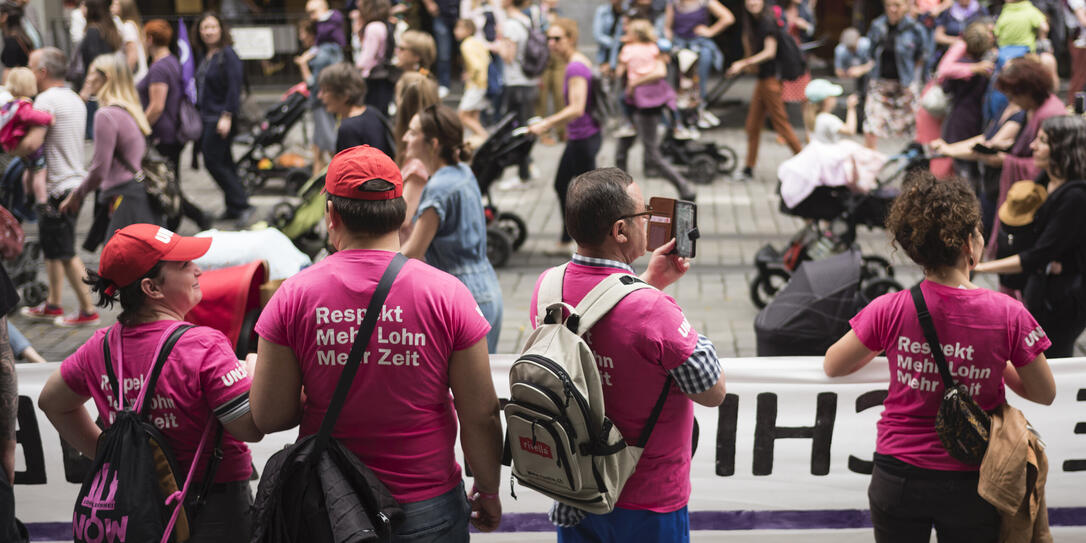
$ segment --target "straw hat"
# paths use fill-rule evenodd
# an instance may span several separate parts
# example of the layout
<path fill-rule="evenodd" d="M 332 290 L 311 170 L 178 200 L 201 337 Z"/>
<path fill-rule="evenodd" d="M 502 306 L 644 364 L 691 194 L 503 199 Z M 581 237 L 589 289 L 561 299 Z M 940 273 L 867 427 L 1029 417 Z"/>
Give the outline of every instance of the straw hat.
<path fill-rule="evenodd" d="M 1008 191 L 1006 199 L 999 209 L 998 214 L 1000 221 L 1009 226 L 1021 226 L 1031 223 L 1037 210 L 1045 200 L 1047 196 L 1047 191 L 1045 187 L 1030 180 L 1023 180 L 1013 183 Z"/>

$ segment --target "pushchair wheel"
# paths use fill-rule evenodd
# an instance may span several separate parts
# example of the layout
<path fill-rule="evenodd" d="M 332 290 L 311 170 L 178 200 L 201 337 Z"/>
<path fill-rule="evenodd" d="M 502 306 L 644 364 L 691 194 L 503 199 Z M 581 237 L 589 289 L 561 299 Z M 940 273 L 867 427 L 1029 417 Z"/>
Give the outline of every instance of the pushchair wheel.
<path fill-rule="evenodd" d="M 880 277 L 889 278 L 894 278 L 894 271 L 893 267 L 888 260 L 880 256 L 862 256 L 861 281 Z"/>
<path fill-rule="evenodd" d="M 497 214 L 495 226 L 507 234 L 512 244 L 513 251 L 519 250 L 527 238 L 527 227 L 525 222 L 518 215 L 507 212 L 501 212 Z"/>
<path fill-rule="evenodd" d="M 269 222 L 278 229 L 286 228 L 293 220 L 295 216 L 296 207 L 288 201 L 283 201 L 274 205 L 269 215 Z"/>
<path fill-rule="evenodd" d="M 866 305 L 881 295 L 893 292 L 897 292 L 905 289 L 901 284 L 894 279 L 887 277 L 882 277 L 865 282 L 861 281 L 861 295 L 863 299 L 863 304 Z"/>
<path fill-rule="evenodd" d="M 721 145 L 717 147 L 718 155 L 716 158 L 717 170 L 719 173 L 730 176 L 737 168 L 738 162 L 738 157 L 736 151 L 729 146 L 725 145 Z"/>
<path fill-rule="evenodd" d="M 768 268 L 764 272 L 760 272 L 751 283 L 750 288 L 750 295 L 752 303 L 759 309 L 764 309 L 768 304 L 787 283 L 790 278 L 790 274 L 785 270 L 778 268 Z"/>
<path fill-rule="evenodd" d="M 498 268 L 504 267 L 513 251 L 513 243 L 509 236 L 502 229 L 495 227 L 491 227 L 487 229 L 487 257 L 493 267 Z"/>
<path fill-rule="evenodd" d="M 311 176 L 311 171 L 304 168 L 293 168 L 287 172 L 284 181 L 285 189 L 288 194 L 297 194 L 306 183 Z"/>
<path fill-rule="evenodd" d="M 22 301 L 26 306 L 31 307 L 38 306 L 46 300 L 48 292 L 48 286 L 38 280 L 24 286 L 22 290 Z"/>
<path fill-rule="evenodd" d="M 699 155 L 692 158 L 687 167 L 687 176 L 689 180 L 697 184 L 711 184 L 716 176 L 718 169 L 717 163 L 712 157 L 704 155 Z"/>

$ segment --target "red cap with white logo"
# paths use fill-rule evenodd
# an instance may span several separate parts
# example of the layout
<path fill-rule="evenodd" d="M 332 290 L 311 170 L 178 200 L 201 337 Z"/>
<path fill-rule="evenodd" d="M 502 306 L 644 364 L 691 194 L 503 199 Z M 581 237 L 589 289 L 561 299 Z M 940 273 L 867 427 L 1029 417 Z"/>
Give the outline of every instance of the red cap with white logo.
<path fill-rule="evenodd" d="M 210 237 L 201 238 L 181 236 L 165 228 L 149 224 L 133 224 L 115 232 L 102 251 L 99 266 L 99 275 L 109 280 L 117 287 L 124 287 L 136 281 L 151 270 L 160 261 L 171 261 L 184 262 L 197 259 L 208 251 L 212 241 Z"/>

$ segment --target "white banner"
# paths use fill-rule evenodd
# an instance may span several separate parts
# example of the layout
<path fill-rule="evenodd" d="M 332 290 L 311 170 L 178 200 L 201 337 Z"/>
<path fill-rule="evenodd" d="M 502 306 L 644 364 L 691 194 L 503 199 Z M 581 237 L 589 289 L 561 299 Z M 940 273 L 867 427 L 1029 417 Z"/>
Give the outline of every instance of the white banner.
<path fill-rule="evenodd" d="M 822 374 L 821 358 L 751 358 L 723 360 L 729 397 L 719 409 L 695 408 L 698 430 L 692 467 L 693 491 L 689 506 L 694 531 L 743 531 L 765 534 L 805 534 L 861 533 L 868 524 L 866 492 L 878 418 L 890 374 L 885 359 L 879 358 L 851 377 L 830 380 Z M 15 491 L 18 517 L 27 523 L 35 540 L 70 540 L 71 507 L 82 476 L 75 463 L 63 455 L 59 436 L 34 403 L 45 380 L 60 364 L 19 365 L 20 408 Z M 1025 413 L 1046 441 L 1050 468 L 1046 492 L 1051 521 L 1060 535 L 1086 540 L 1086 418 L 1086 358 L 1050 361 L 1059 392 L 1052 406 L 1035 405 L 1007 391 L 1009 401 Z M 546 532 L 554 529 L 544 520 L 550 501 L 525 487 L 516 488 L 517 501 L 509 497 L 509 471 L 504 467 L 502 497 L 504 511 L 502 532 Z M 258 471 L 273 453 L 295 439 L 296 431 L 276 433 L 251 446 Z M 513 355 L 492 356 L 494 383 L 500 398 L 508 396 L 507 372 Z M 503 540 L 522 541 L 517 535 Z"/>

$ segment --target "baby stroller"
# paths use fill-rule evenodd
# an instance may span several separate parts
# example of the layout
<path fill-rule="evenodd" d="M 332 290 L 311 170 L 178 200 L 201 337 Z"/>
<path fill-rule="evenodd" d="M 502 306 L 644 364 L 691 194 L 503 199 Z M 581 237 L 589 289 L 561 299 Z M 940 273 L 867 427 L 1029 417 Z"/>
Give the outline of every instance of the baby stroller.
<path fill-rule="evenodd" d="M 869 228 L 882 227 L 890 206 L 898 192 L 896 186 L 908 170 L 927 167 L 929 159 L 922 146 L 911 143 L 903 152 L 889 158 L 880 171 L 875 189 L 867 193 L 854 193 L 845 187 L 818 187 L 798 205 L 789 209 L 781 202 L 781 212 L 808 219 L 808 223 L 794 236 L 782 251 L 768 243 L 755 254 L 756 274 L 750 285 L 750 296 L 753 304 L 760 309 L 765 307 L 789 280 L 792 274 L 803 262 L 823 259 L 855 247 L 858 226 L 865 225 Z M 883 293 L 902 289 L 901 285 L 895 280 L 893 267 L 887 259 L 876 255 L 863 255 L 861 259 L 860 288 L 864 298 L 872 299 Z"/>
<path fill-rule="evenodd" d="M 736 152 L 729 146 L 711 141 L 676 138 L 673 130 L 667 130 L 660 144 L 661 154 L 669 161 L 677 166 L 685 166 L 685 177 L 696 184 L 711 184 L 718 174 L 731 175 L 737 167 L 738 159 Z"/>
<path fill-rule="evenodd" d="M 301 120 L 307 110 L 310 93 L 303 82 L 291 88 L 281 97 L 281 101 L 266 111 L 263 120 L 252 131 L 252 142 L 246 152 L 238 159 L 237 164 L 243 184 L 249 192 L 262 188 L 270 178 L 284 178 L 288 192 L 297 191 L 310 177 L 311 173 L 302 160 L 288 160 L 284 152 L 284 141 L 288 132 Z"/>
<path fill-rule="evenodd" d="M 494 204 L 488 189 L 501 175 L 505 168 L 519 163 L 526 155 L 530 154 L 536 138 L 522 126 L 517 126 L 514 114 L 509 114 L 496 125 L 491 134 L 475 153 L 471 163 L 471 167 L 485 200 L 484 209 L 487 222 L 487 256 L 493 267 L 499 268 L 504 266 L 513 252 L 519 249 L 527 238 L 528 231 L 525 221 L 516 214 L 509 212 L 500 212 Z"/>
<path fill-rule="evenodd" d="M 43 268 L 43 258 L 39 241 L 26 239 L 23 244 L 22 252 L 15 258 L 3 261 L 2 264 L 13 284 L 20 293 L 20 305 L 35 306 L 45 301 L 48 293 L 48 286 L 38 279 L 38 271 Z M 35 220 L 35 216 L 24 191 L 22 181 L 25 168 L 23 161 L 16 159 L 10 161 L 4 169 L 2 178 L 0 178 L 0 203 L 22 226 L 29 220 Z"/>
<path fill-rule="evenodd" d="M 324 229 L 323 219 L 325 214 L 326 198 L 322 191 L 325 183 L 326 168 L 318 174 L 308 179 L 298 188 L 294 199 L 281 201 L 273 206 L 267 219 L 268 223 L 278 229 L 292 241 L 297 248 L 313 259 L 326 245 L 327 233 Z M 301 200 L 297 204 L 293 200 Z"/>

